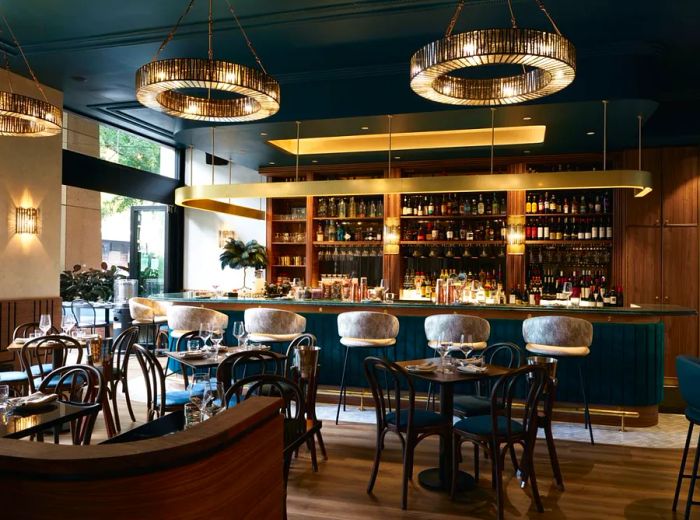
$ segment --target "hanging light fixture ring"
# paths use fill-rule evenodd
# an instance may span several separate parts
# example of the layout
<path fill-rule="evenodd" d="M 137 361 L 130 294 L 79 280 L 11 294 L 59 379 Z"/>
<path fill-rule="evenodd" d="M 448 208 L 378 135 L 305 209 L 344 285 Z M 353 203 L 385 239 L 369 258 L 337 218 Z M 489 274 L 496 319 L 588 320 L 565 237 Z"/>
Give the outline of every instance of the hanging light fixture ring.
<path fill-rule="evenodd" d="M 194 58 L 176 58 L 153 61 L 139 68 L 136 75 L 136 89 L 137 99 L 144 105 L 172 116 L 193 120 L 223 122 L 239 122 L 259 120 L 275 114 L 279 109 L 280 92 L 279 85 L 272 77 L 261 71 L 238 64 L 224 61 Z M 181 89 L 205 89 L 238 94 L 242 97 L 219 99 L 182 93 Z"/>
<path fill-rule="evenodd" d="M 60 108 L 45 101 L 11 92 L 0 91 L 0 136 L 16 136 L 39 137 L 56 135 L 61 132 L 62 122 L 62 112 Z"/>
<path fill-rule="evenodd" d="M 574 45 L 561 35 L 533 29 L 509 28 L 498 28 L 472 31 L 457 34 L 432 42 L 418 50 L 411 58 L 410 79 L 411 88 L 422 97 L 442 103 L 458 105 L 503 105 L 523 102 L 549 95 L 565 88 L 574 80 L 576 68 L 576 55 Z M 451 73 L 468 68 L 503 64 L 524 66 L 524 73 L 502 77 L 482 79 L 463 78 Z"/>

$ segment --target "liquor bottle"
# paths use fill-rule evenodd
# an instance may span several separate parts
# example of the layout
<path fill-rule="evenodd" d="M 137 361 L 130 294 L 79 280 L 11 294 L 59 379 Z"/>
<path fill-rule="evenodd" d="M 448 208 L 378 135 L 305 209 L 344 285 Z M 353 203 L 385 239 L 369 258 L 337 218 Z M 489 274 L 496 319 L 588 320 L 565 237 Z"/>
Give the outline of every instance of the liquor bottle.
<path fill-rule="evenodd" d="M 486 198 L 485 209 L 485 214 L 487 215 L 491 215 L 493 214 L 493 210 L 492 199 L 489 197 Z"/>
<path fill-rule="evenodd" d="M 460 215 L 470 215 L 471 213 L 471 208 L 470 199 L 466 196 L 463 203 L 463 210 Z"/>
<path fill-rule="evenodd" d="M 539 197 L 537 204 L 537 213 L 544 213 L 544 202 L 542 192 L 541 194 L 540 192 Z"/>
<path fill-rule="evenodd" d="M 476 198 L 472 198 L 471 203 L 471 215 L 475 215 L 474 216 L 478 215 L 478 207 L 477 200 Z"/>
<path fill-rule="evenodd" d="M 624 307 L 624 299 L 622 286 L 617 286 L 617 291 L 616 302 L 618 307 Z"/>
<path fill-rule="evenodd" d="M 343 241 L 345 240 L 344 235 L 345 237 L 345 230 L 343 227 L 342 223 L 339 222 L 336 229 L 336 236 L 335 240 L 338 241 Z"/>
<path fill-rule="evenodd" d="M 506 215 L 507 210 L 506 201 L 505 197 L 502 197 L 501 200 L 499 207 L 500 207 L 500 215 Z"/>
<path fill-rule="evenodd" d="M 609 213 L 610 211 L 610 203 L 609 196 L 608 192 L 605 192 L 603 196 L 602 211 L 604 213 Z"/>
<path fill-rule="evenodd" d="M 612 222 L 610 218 L 607 219 L 606 232 L 606 239 L 612 239 L 613 237 L 613 231 Z"/>
<path fill-rule="evenodd" d="M 360 199 L 360 200 L 357 211 L 357 217 L 360 218 L 365 218 L 367 209 L 366 206 L 364 199 Z"/>
<path fill-rule="evenodd" d="M 552 213 L 556 213 L 557 211 L 557 203 L 556 199 L 555 194 L 552 194 L 549 203 L 549 212 Z"/>
<path fill-rule="evenodd" d="M 409 201 L 408 196 L 404 196 L 403 198 L 402 211 L 402 216 L 408 216 L 412 214 L 412 211 L 409 205 Z"/>
<path fill-rule="evenodd" d="M 527 194 L 526 200 L 526 204 L 525 209 L 526 214 L 528 214 L 532 213 L 531 196 L 532 198 L 531 194 Z"/>
<path fill-rule="evenodd" d="M 420 199 L 419 197 L 416 205 L 415 208 L 415 215 L 418 216 L 422 216 L 424 215 L 423 210 L 423 206 L 421 197 Z"/>
<path fill-rule="evenodd" d="M 439 238 L 439 230 L 437 224 L 433 226 L 432 227 L 430 236 L 432 240 L 438 240 Z M 429 221 L 428 226 L 432 225 L 431 224 Z"/>
<path fill-rule="evenodd" d="M 550 230 L 549 223 L 548 219 L 545 219 L 542 228 L 543 229 L 542 238 L 544 240 L 549 240 L 550 238 Z"/>
<path fill-rule="evenodd" d="M 336 204 L 335 199 L 334 197 L 331 197 L 328 203 L 327 216 L 332 218 L 337 217 L 337 208 Z"/>
<path fill-rule="evenodd" d="M 377 209 L 376 204 L 374 200 L 370 201 L 368 217 L 371 218 L 375 218 L 377 215 Z"/>
<path fill-rule="evenodd" d="M 446 240 L 454 240 L 454 232 L 451 221 L 448 225 L 446 232 Z"/>
<path fill-rule="evenodd" d="M 448 215 L 449 213 L 448 207 L 447 196 L 443 194 L 439 209 L 439 214 L 442 215 Z"/>
<path fill-rule="evenodd" d="M 348 210 L 348 216 L 351 218 L 356 218 L 357 214 L 357 206 L 354 197 L 350 197 L 350 200 Z"/>
<path fill-rule="evenodd" d="M 460 224 L 459 235 L 459 240 L 463 241 L 466 240 L 466 234 L 467 232 L 464 221 L 463 220 Z"/>
<path fill-rule="evenodd" d="M 479 194 L 479 196 L 477 208 L 477 214 L 480 215 L 484 215 L 485 213 L 485 205 L 482 194 Z"/>
<path fill-rule="evenodd" d="M 466 231 L 466 240 L 469 241 L 473 241 L 474 239 L 474 233 L 472 228 L 471 225 L 469 225 Z"/>
<path fill-rule="evenodd" d="M 585 240 L 585 221 L 582 219 L 580 219 L 577 226 L 577 239 L 580 240 Z"/>
<path fill-rule="evenodd" d="M 341 198 L 339 202 L 337 207 L 338 213 L 338 217 L 341 218 L 346 218 L 346 206 L 345 199 Z"/>
<path fill-rule="evenodd" d="M 538 219 L 537 224 L 537 240 L 543 240 L 544 236 L 544 227 L 542 221 L 542 219 Z"/>
<path fill-rule="evenodd" d="M 384 211 L 383 200 L 382 202 L 381 200 L 377 202 L 376 207 L 375 217 L 383 217 Z"/>
<path fill-rule="evenodd" d="M 318 217 L 326 217 L 327 210 L 327 206 L 326 199 L 322 197 L 319 200 L 317 214 Z"/>
<path fill-rule="evenodd" d="M 425 232 L 422 225 L 420 225 L 418 229 L 416 240 L 419 241 L 425 241 L 426 238 L 425 233 Z"/>
<path fill-rule="evenodd" d="M 336 237 L 336 227 L 334 221 L 328 221 L 327 228 L 326 227 L 327 236 L 327 240 L 333 242 L 331 241 L 335 241 Z"/>
<path fill-rule="evenodd" d="M 562 231 L 562 235 L 561 240 L 570 240 L 571 238 L 571 228 L 570 226 L 568 217 L 565 217 Z"/>
<path fill-rule="evenodd" d="M 435 207 L 433 197 L 431 196 L 427 204 L 427 215 L 430 216 L 434 215 L 435 211 Z"/>
<path fill-rule="evenodd" d="M 499 200 L 496 195 L 496 193 L 493 194 L 492 205 L 492 215 L 500 215 L 500 205 Z"/>
<path fill-rule="evenodd" d="M 611 307 L 617 306 L 617 292 L 614 286 L 612 286 L 610 291 L 606 294 L 608 302 L 608 306 L 613 306 Z"/>
<path fill-rule="evenodd" d="M 569 198 L 565 197 L 564 200 L 562 208 L 562 212 L 565 214 L 569 214 L 570 210 L 568 199 Z"/>
<path fill-rule="evenodd" d="M 316 241 L 321 242 L 325 241 L 324 240 L 324 234 L 323 230 L 322 225 L 323 224 L 319 223 L 318 228 L 316 234 Z"/>
<path fill-rule="evenodd" d="M 602 205 L 600 195 L 596 195 L 595 199 L 594 210 L 595 213 L 601 213 L 602 211 Z"/>
<path fill-rule="evenodd" d="M 591 240 L 592 238 L 592 228 L 590 219 L 587 219 L 585 222 L 584 235 L 584 239 L 587 240 Z"/>
<path fill-rule="evenodd" d="M 579 213 L 579 209 L 577 197 L 575 196 L 572 197 L 571 208 L 571 214 L 577 214 Z"/>
<path fill-rule="evenodd" d="M 598 223 L 598 238 L 601 239 L 605 239 L 606 237 L 606 228 L 605 223 L 603 219 L 600 219 Z"/>
<path fill-rule="evenodd" d="M 588 207 L 586 202 L 585 195 L 581 195 L 580 199 L 579 208 L 579 213 L 583 214 L 587 213 L 587 211 Z"/>

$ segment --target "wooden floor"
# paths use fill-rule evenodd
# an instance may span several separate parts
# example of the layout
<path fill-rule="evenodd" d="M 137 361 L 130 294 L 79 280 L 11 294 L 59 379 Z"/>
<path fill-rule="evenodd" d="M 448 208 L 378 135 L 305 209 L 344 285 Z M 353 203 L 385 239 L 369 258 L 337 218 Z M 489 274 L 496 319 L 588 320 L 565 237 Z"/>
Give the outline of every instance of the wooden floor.
<path fill-rule="evenodd" d="M 491 489 L 489 460 L 482 460 L 479 487 L 457 502 L 452 502 L 446 494 L 431 492 L 420 487 L 416 481 L 409 484 L 408 512 L 400 509 L 400 483 L 401 473 L 400 446 L 397 440 L 388 440 L 374 492 L 368 496 L 366 489 L 373 456 L 374 426 L 324 423 L 323 433 L 329 452 L 329 461 L 321 462 L 318 474 L 311 471 L 308 454 L 304 453 L 293 463 L 288 492 L 289 519 L 391 519 L 395 518 L 428 519 L 495 519 L 494 495 Z M 532 506 L 528 490 L 520 489 L 518 479 L 506 474 L 506 518 L 561 519 L 680 519 L 684 515 L 671 513 L 671 508 L 676 476 L 681 454 L 680 450 L 664 450 L 604 445 L 593 446 L 570 442 L 556 442 L 567 490 L 560 492 L 554 485 L 546 453 L 540 445 L 537 455 L 538 482 L 546 513 L 540 514 Z M 438 439 L 427 439 L 420 445 L 416 455 L 416 476 L 420 470 L 437 465 Z M 471 448 L 464 445 L 465 469 L 472 472 Z M 700 519 L 700 506 L 695 506 L 691 518 Z M 683 499 L 687 491 L 687 483 L 682 492 Z M 684 498 L 679 509 L 686 505 Z"/>

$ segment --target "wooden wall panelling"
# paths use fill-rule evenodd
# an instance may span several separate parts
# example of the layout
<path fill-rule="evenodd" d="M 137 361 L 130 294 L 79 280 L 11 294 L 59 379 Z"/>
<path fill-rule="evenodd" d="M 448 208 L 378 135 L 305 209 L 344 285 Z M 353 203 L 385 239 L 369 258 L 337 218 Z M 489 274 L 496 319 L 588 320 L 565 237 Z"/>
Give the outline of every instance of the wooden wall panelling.
<path fill-rule="evenodd" d="M 60 297 L 20 300 L 4 300 L 0 301 L 0 363 L 13 363 L 18 367 L 18 360 L 15 354 L 6 350 L 7 346 L 11 343 L 14 330 L 19 324 L 30 322 L 38 322 L 42 313 L 46 313 L 51 314 L 53 324 L 59 328 L 61 323 L 62 313 L 61 303 L 62 301 Z"/>
<path fill-rule="evenodd" d="M 698 224 L 698 167 L 700 148 L 696 147 L 675 147 L 663 149 L 663 173 L 662 177 L 663 193 L 663 220 L 665 225 L 684 224 Z"/>
<path fill-rule="evenodd" d="M 268 258 L 268 262 L 272 264 L 278 263 L 276 258 L 279 254 L 272 242 L 273 232 L 272 228 L 273 208 L 273 199 L 267 199 L 266 204 L 266 239 Z M 273 278 L 273 269 L 269 267 L 266 271 L 266 278 L 268 283 L 274 282 Z M 268 182 L 272 181 L 268 178 Z"/>
<path fill-rule="evenodd" d="M 507 255 L 506 260 L 506 269 L 504 285 L 504 289 L 509 292 L 514 287 L 524 285 L 526 280 L 525 271 L 525 255 Z M 507 194 L 507 215 L 525 215 L 526 191 L 509 191 Z M 515 171 L 508 173 L 519 173 Z M 516 167 L 519 165 L 512 165 Z"/>
<path fill-rule="evenodd" d="M 609 284 L 611 283 L 616 285 L 625 283 L 626 255 L 626 241 L 625 234 L 627 210 L 626 212 L 627 198 L 623 190 L 615 189 L 612 194 L 613 212 L 613 232 L 612 263 Z"/>
<path fill-rule="evenodd" d="M 663 193 L 663 184 L 661 179 L 663 166 L 662 161 L 663 149 L 647 149 L 642 151 L 642 170 L 648 171 L 652 174 L 653 182 L 653 191 L 643 198 L 635 198 L 632 190 L 623 190 L 626 207 L 626 219 L 628 225 L 661 225 L 661 208 Z M 626 150 L 622 155 L 622 169 L 637 169 L 639 165 L 637 150 Z"/>
<path fill-rule="evenodd" d="M 624 261 L 625 265 L 624 269 L 625 275 L 623 282 L 625 304 L 660 304 L 662 299 L 661 246 L 662 240 L 660 227 L 651 226 L 628 226 L 625 232 L 624 239 L 626 244 Z"/>
<path fill-rule="evenodd" d="M 401 268 L 401 254 L 395 255 L 389 255 L 383 254 L 383 278 L 388 285 L 389 291 L 394 293 L 398 299 L 402 287 Z M 391 217 L 400 218 L 401 214 L 401 194 L 384 194 L 384 218 Z M 401 168 L 392 168 L 389 170 L 385 170 L 385 177 L 390 178 L 397 178 L 401 177 Z M 384 233 L 384 228 L 381 233 Z"/>
<path fill-rule="evenodd" d="M 305 284 L 308 286 L 317 286 L 317 281 L 319 278 L 318 255 L 315 253 L 313 243 L 315 239 L 316 228 L 314 226 L 314 211 L 315 199 L 310 196 L 306 198 L 306 225 L 305 266 Z"/>

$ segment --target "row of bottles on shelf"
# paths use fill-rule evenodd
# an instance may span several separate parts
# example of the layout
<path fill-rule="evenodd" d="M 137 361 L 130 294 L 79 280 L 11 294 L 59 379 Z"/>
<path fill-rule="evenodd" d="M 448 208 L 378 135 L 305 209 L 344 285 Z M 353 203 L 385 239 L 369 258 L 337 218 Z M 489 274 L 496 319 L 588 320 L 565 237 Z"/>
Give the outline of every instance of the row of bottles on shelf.
<path fill-rule="evenodd" d="M 580 269 L 584 267 L 593 266 L 597 268 L 607 268 L 610 264 L 612 258 L 611 249 L 607 244 L 595 246 L 585 245 L 562 248 L 549 245 L 545 247 L 532 247 L 528 248 L 527 258 L 530 266 L 537 264 L 545 264 L 548 266 L 556 265 L 560 269 L 566 267 L 567 272 L 573 269 Z"/>
<path fill-rule="evenodd" d="M 315 236 L 316 242 L 335 241 L 341 242 L 346 241 L 382 241 L 382 234 L 381 227 L 368 226 L 357 224 L 353 224 L 338 222 L 331 220 L 326 223 L 325 229 L 323 223 L 318 224 Z"/>
<path fill-rule="evenodd" d="M 529 219 L 526 224 L 525 229 L 525 240 L 594 240 L 613 239 L 613 234 L 612 219 L 609 217 L 588 218 L 574 217 L 560 217 L 555 220 L 544 218 Z"/>
<path fill-rule="evenodd" d="M 536 305 L 541 304 L 541 300 L 568 300 L 583 307 L 620 307 L 624 305 L 622 287 L 609 284 L 603 270 L 590 270 L 574 271 L 568 276 L 561 270 L 556 275 L 553 269 L 540 270 L 539 268 L 530 269 L 529 282 L 521 292 L 520 300 Z M 517 294 L 516 301 L 511 303 L 517 303 Z"/>
<path fill-rule="evenodd" d="M 316 216 L 323 218 L 378 218 L 383 217 L 384 212 L 383 201 L 380 199 L 368 199 L 362 198 L 356 201 L 355 197 L 344 198 L 327 197 L 322 197 L 318 200 Z"/>
<path fill-rule="evenodd" d="M 441 269 L 439 276 L 436 271 L 429 275 L 422 271 L 407 270 L 405 274 L 401 294 L 401 299 L 430 299 L 439 304 L 472 303 L 505 303 L 506 298 L 502 283 L 502 272 L 499 265 L 498 269 L 487 270 L 481 269 L 478 273 L 466 272 L 457 273 L 456 269 Z"/>
<path fill-rule="evenodd" d="M 404 225 L 401 234 L 401 240 L 406 241 L 495 241 L 506 240 L 506 230 L 505 221 L 497 219 L 492 221 L 483 221 L 473 225 L 464 221 L 458 222 L 453 221 L 420 223 Z"/>
<path fill-rule="evenodd" d="M 587 198 L 585 194 L 559 194 L 544 192 L 528 193 L 526 197 L 526 203 L 525 210 L 526 214 L 546 214 L 550 213 L 561 214 L 603 214 L 610 213 L 611 208 L 610 204 L 611 200 L 608 192 L 600 193 L 594 195 L 589 193 Z"/>
<path fill-rule="evenodd" d="M 402 203 L 402 216 L 451 216 L 506 215 L 506 196 L 495 193 L 491 194 L 469 194 L 459 195 L 451 192 L 451 194 L 415 196 L 404 196 Z"/>

